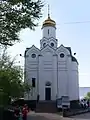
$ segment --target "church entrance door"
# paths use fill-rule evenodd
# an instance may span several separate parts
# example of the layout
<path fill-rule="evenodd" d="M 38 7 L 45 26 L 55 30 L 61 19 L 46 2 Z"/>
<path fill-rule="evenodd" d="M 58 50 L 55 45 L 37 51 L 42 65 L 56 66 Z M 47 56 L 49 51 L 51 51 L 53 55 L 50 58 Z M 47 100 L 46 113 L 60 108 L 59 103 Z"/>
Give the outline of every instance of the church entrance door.
<path fill-rule="evenodd" d="M 45 100 L 51 100 L 51 87 L 46 87 L 45 90 Z"/>

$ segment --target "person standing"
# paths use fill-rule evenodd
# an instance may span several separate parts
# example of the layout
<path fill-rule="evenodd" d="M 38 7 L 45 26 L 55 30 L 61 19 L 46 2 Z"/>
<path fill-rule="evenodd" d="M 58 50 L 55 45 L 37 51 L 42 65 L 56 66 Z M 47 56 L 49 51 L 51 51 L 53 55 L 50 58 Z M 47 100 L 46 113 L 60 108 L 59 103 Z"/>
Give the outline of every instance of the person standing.
<path fill-rule="evenodd" d="M 22 118 L 23 120 L 27 120 L 27 114 L 28 112 L 27 105 L 25 104 L 22 110 Z"/>
<path fill-rule="evenodd" d="M 19 120 L 20 116 L 20 110 L 18 106 L 16 106 L 14 110 L 14 116 L 15 120 Z"/>

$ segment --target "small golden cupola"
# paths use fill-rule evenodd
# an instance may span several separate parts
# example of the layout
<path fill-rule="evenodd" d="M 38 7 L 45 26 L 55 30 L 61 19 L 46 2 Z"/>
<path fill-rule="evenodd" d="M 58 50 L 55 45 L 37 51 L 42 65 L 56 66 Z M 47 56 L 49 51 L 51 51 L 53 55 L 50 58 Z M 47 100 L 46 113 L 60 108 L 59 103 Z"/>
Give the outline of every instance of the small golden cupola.
<path fill-rule="evenodd" d="M 56 28 L 56 22 L 50 18 L 49 9 L 49 5 L 48 7 L 48 17 L 43 23 L 42 28 L 43 30 L 43 27 L 51 26 Z"/>

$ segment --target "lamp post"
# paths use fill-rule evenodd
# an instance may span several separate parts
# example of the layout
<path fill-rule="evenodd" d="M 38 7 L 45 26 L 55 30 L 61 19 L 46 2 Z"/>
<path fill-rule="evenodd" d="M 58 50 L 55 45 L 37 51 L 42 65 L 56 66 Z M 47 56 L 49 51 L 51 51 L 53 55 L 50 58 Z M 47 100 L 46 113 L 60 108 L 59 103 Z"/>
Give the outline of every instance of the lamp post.
<path fill-rule="evenodd" d="M 26 72 L 26 58 L 30 56 L 28 55 L 22 56 L 24 55 L 20 54 L 21 57 L 25 58 L 24 69 L 24 83 L 27 83 Z M 28 97 L 28 101 L 29 99 L 30 88 L 28 88 L 27 91 Z"/>
<path fill-rule="evenodd" d="M 26 82 L 26 60 L 25 58 L 24 70 L 24 82 Z M 22 56 L 24 55 L 20 54 L 19 53 L 20 57 L 26 58 L 30 56 L 28 55 Z"/>

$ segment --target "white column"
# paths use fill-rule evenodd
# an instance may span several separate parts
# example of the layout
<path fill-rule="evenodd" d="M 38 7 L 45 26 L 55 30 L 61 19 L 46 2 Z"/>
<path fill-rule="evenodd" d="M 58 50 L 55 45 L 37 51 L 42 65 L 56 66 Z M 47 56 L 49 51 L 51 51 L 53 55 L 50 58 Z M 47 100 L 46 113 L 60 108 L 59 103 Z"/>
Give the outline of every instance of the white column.
<path fill-rule="evenodd" d="M 57 62 L 57 55 L 55 55 L 57 54 L 53 55 L 53 75 L 52 88 L 53 95 L 52 98 L 54 100 L 56 100 L 56 98 L 58 95 L 58 77 L 57 73 L 58 75 Z"/>
<path fill-rule="evenodd" d="M 44 100 L 44 95 L 45 97 L 44 92 L 45 87 L 43 79 L 43 63 L 42 65 L 43 60 L 43 56 L 41 56 L 43 55 L 39 56 L 39 90 L 40 100 Z"/>
<path fill-rule="evenodd" d="M 68 67 L 67 74 L 67 79 L 68 77 L 67 82 L 67 90 L 69 98 L 70 100 L 72 95 L 72 93 L 71 95 L 72 91 L 71 87 L 72 83 L 71 85 L 72 77 L 72 73 L 71 66 L 72 68 L 71 59 L 71 55 L 67 55 L 67 69 Z"/>

